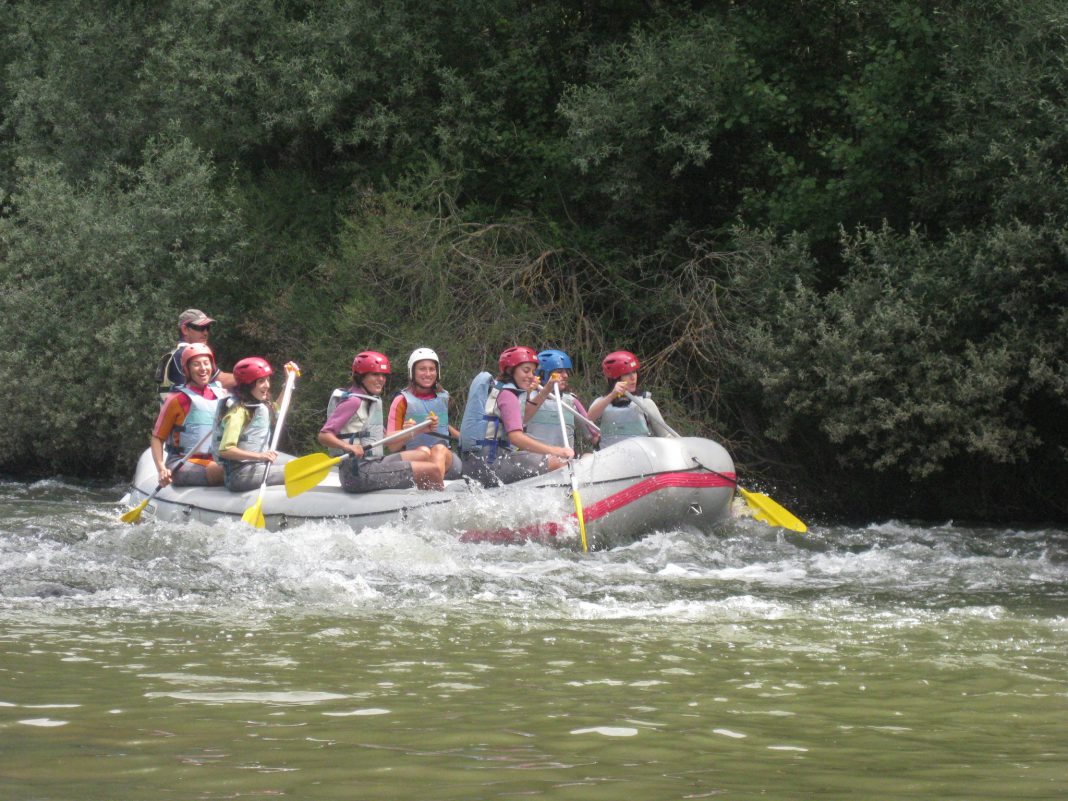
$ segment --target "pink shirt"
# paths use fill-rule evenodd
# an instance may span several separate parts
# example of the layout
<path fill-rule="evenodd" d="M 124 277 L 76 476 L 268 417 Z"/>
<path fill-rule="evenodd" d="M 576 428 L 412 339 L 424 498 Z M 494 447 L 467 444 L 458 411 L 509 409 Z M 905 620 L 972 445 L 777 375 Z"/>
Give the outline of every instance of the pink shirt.
<path fill-rule="evenodd" d="M 394 398 L 390 407 L 386 422 L 386 430 L 387 434 L 392 434 L 403 429 L 405 420 L 407 416 L 407 400 L 402 393 L 398 393 Z M 436 399 L 436 392 L 425 393 L 419 392 L 414 392 L 415 397 L 430 401 Z"/>

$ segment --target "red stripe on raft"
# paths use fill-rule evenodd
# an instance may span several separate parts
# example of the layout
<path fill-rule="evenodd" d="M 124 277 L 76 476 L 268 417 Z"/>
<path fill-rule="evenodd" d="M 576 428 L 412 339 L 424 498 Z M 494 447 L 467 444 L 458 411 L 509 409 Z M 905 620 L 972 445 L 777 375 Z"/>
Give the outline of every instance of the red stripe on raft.
<path fill-rule="evenodd" d="M 733 473 L 714 474 L 701 472 L 682 472 L 678 473 L 664 473 L 651 476 L 584 509 L 584 520 L 588 523 L 599 519 L 659 490 L 671 488 L 710 488 L 735 486 Z M 550 522 L 534 524 L 515 529 L 505 528 L 494 530 L 474 530 L 465 532 L 461 537 L 462 542 L 512 542 L 532 540 L 543 541 L 555 539 L 575 517 L 572 513 L 565 522 Z"/>
<path fill-rule="evenodd" d="M 596 520 L 658 490 L 670 488 L 699 488 L 734 487 L 733 474 L 724 473 L 723 477 L 708 473 L 685 472 L 657 474 L 600 501 L 584 509 L 584 517 L 587 522 Z"/>

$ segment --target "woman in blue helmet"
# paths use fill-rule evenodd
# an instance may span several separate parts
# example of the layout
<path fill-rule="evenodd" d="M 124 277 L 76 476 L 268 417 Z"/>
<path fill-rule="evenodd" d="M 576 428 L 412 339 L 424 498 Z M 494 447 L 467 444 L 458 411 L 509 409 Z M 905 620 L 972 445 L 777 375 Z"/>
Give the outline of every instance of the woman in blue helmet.
<path fill-rule="evenodd" d="M 524 408 L 525 431 L 528 435 L 542 442 L 556 446 L 570 447 L 577 452 L 576 436 L 587 439 L 594 446 L 600 437 L 595 430 L 584 423 L 580 418 L 588 418 L 589 414 L 577 396 L 569 390 L 568 382 L 574 365 L 566 352 L 555 349 L 547 349 L 538 353 L 538 367 L 536 373 L 540 386 L 536 386 L 526 393 Z M 554 388 L 558 388 L 563 404 L 564 425 L 567 436 L 567 443 L 563 439 Z"/>

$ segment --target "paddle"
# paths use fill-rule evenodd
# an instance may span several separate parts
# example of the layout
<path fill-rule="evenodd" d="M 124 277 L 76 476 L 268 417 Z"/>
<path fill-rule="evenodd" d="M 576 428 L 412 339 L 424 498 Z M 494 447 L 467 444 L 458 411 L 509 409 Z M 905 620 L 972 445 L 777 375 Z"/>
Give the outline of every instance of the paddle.
<path fill-rule="evenodd" d="M 334 458 L 322 453 L 314 453 L 288 462 L 285 466 L 285 484 L 287 496 L 294 497 L 318 485 L 326 476 L 333 467 L 344 459 L 352 457 L 351 452 Z M 367 445 L 365 450 L 388 444 L 406 437 L 435 423 L 434 419 L 428 418 L 414 426 L 402 430 Z"/>
<path fill-rule="evenodd" d="M 600 428 L 590 419 L 579 412 L 571 405 L 565 402 L 561 401 L 561 406 L 571 412 L 577 417 L 586 423 L 597 433 L 600 433 Z"/>
<path fill-rule="evenodd" d="M 143 511 L 147 506 L 163 488 L 164 484 L 158 484 L 154 491 L 144 500 L 135 507 L 123 514 L 120 518 L 121 522 L 132 523 L 138 522 Z M 187 461 L 194 454 L 200 452 L 200 448 L 212 436 L 210 430 L 196 445 L 171 468 L 172 472 Z"/>
<path fill-rule="evenodd" d="M 665 432 L 667 436 L 677 438 L 681 436 L 669 426 L 667 424 L 656 408 L 646 405 L 645 400 L 636 396 L 629 392 L 623 394 L 644 414 L 657 435 L 661 436 L 665 435 L 655 431 L 658 426 Z"/>
<path fill-rule="evenodd" d="M 780 527 L 802 533 L 807 532 L 807 525 L 775 501 L 765 494 L 747 490 L 738 484 L 737 479 L 714 470 L 698 462 L 699 465 L 712 474 L 732 483 L 741 494 L 749 507 L 755 511 L 754 518 L 774 527 Z"/>
<path fill-rule="evenodd" d="M 567 463 L 570 476 L 572 495 L 579 527 L 582 549 L 584 553 L 588 552 L 588 548 L 583 509 L 572 459 L 568 459 Z M 559 390 L 559 383 L 553 382 L 553 392 L 557 405 L 557 411 L 563 439 L 564 447 L 568 447 L 568 439 L 563 410 L 563 402 Z"/>
<path fill-rule="evenodd" d="M 737 480 L 706 467 L 712 473 L 733 483 L 749 507 L 755 511 L 754 518 L 774 527 L 780 527 L 803 533 L 807 531 L 807 526 L 789 511 L 765 494 L 747 490 L 738 484 Z M 669 427 L 657 411 L 645 405 L 642 399 L 626 391 L 625 396 L 640 409 L 653 427 L 660 426 L 671 436 L 676 437 L 681 436 Z"/>
<path fill-rule="evenodd" d="M 287 377 L 274 432 L 268 449 L 276 452 L 278 445 L 285 417 L 291 398 L 296 378 L 301 374 L 299 368 L 294 362 L 288 362 L 285 366 Z M 257 528 L 263 529 L 266 524 L 262 511 L 263 498 L 269 475 L 271 464 L 266 462 L 264 475 L 255 504 L 247 509 L 242 516 L 242 521 Z"/>

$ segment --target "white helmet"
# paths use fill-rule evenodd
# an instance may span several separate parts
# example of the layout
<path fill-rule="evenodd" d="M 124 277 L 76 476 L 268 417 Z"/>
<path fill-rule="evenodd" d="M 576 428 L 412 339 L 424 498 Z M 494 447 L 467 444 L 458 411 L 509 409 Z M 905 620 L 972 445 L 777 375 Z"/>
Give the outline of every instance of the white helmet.
<path fill-rule="evenodd" d="M 440 381 L 440 361 L 436 352 L 429 348 L 421 347 L 414 350 L 409 357 L 407 362 L 409 379 L 414 381 L 413 368 L 418 361 L 426 360 L 430 360 L 434 361 L 438 368 L 438 378 Z"/>

